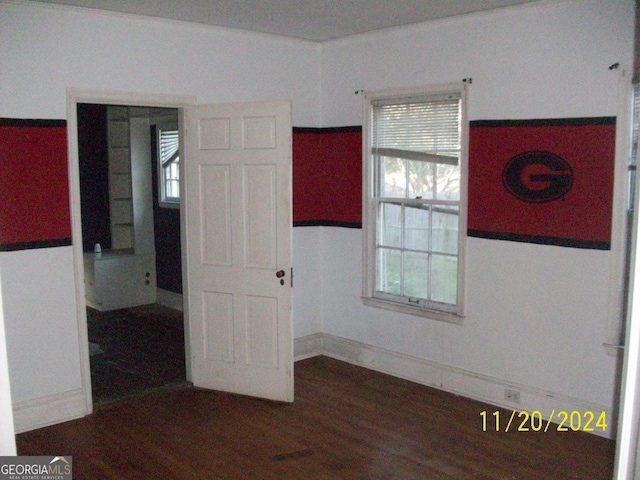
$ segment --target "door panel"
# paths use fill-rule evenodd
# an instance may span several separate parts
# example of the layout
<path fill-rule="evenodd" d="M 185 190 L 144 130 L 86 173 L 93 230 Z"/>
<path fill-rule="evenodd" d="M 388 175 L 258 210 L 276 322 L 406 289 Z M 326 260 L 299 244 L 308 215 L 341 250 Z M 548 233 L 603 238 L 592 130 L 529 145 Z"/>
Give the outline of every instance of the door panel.
<path fill-rule="evenodd" d="M 276 368 L 278 364 L 277 351 L 277 340 L 278 326 L 277 317 L 278 313 L 277 302 L 274 298 L 270 298 L 254 296 L 246 296 L 246 306 L 248 323 L 247 336 L 247 350 L 248 354 L 247 363 L 250 365 L 255 365 Z"/>
<path fill-rule="evenodd" d="M 210 322 L 203 324 L 204 358 L 206 360 L 220 361 L 230 363 L 234 361 L 233 354 L 234 350 L 233 345 L 233 296 L 225 293 L 204 292 L 202 295 L 203 301 L 203 318 L 208 318 Z"/>
<path fill-rule="evenodd" d="M 185 109 L 185 205 L 187 228 L 188 313 L 190 322 L 191 378 L 195 386 L 284 401 L 293 401 L 293 361 L 291 307 L 291 283 L 288 277 L 291 270 L 291 134 L 290 105 L 287 101 L 251 104 L 194 106 Z"/>
<path fill-rule="evenodd" d="M 251 165 L 245 166 L 243 174 L 245 197 L 244 201 L 245 209 L 245 250 L 246 266 L 250 268 L 257 268 L 274 269 L 277 265 L 276 185 L 275 180 L 276 170 L 273 165 Z"/>
<path fill-rule="evenodd" d="M 201 230 L 202 263 L 207 265 L 232 266 L 231 231 L 230 169 L 228 165 L 206 165 L 200 167 L 199 178 L 202 204 L 200 220 Z"/>

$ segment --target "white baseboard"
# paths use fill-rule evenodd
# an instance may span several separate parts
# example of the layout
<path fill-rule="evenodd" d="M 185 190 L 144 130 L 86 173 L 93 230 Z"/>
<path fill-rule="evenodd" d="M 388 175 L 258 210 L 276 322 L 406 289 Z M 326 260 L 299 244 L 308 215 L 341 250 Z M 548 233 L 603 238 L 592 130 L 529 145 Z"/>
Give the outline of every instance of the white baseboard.
<path fill-rule="evenodd" d="M 320 333 L 314 334 L 299 338 L 294 340 L 294 359 L 297 361 L 323 354 L 323 346 L 322 346 L 324 334 Z"/>
<path fill-rule="evenodd" d="M 177 293 L 158 288 L 157 291 L 157 303 L 159 304 L 176 310 L 183 311 L 183 298 L 182 294 Z"/>
<path fill-rule="evenodd" d="M 576 413 L 593 412 L 596 418 L 604 411 L 609 425 L 605 432 L 595 427 L 592 433 L 608 438 L 615 438 L 616 427 L 613 413 L 609 407 L 566 396 L 558 393 L 520 384 L 509 383 L 500 379 L 478 374 L 454 367 L 406 355 L 347 339 L 323 333 L 318 333 L 296 339 L 294 343 L 294 356 L 296 361 L 320 355 L 324 355 L 356 365 L 500 407 L 512 410 L 531 412 L 538 411 L 546 421 L 552 412 L 556 412 L 553 421 L 559 422 L 558 412 Z M 19 433 L 79 418 L 91 413 L 83 391 L 79 389 L 16 404 L 13 408 L 15 431 Z M 520 392 L 520 401 L 516 403 L 506 401 L 503 396 L 506 388 Z M 478 428 L 481 428 L 480 410 L 478 416 Z"/>
<path fill-rule="evenodd" d="M 86 403 L 86 398 L 84 392 L 80 389 L 78 389 L 29 401 L 17 403 L 13 408 L 15 432 L 20 433 L 64 422 L 83 417 L 91 413 L 90 408 Z"/>
<path fill-rule="evenodd" d="M 353 364 L 391 375 L 503 408 L 520 412 L 539 412 L 545 421 L 551 416 L 553 424 L 560 423 L 562 419 L 557 412 L 566 412 L 569 416 L 573 412 L 579 412 L 582 422 L 586 422 L 585 412 L 592 412 L 596 416 L 590 426 L 594 428 L 590 433 L 609 438 L 615 438 L 616 430 L 615 419 L 611 408 L 554 392 L 525 385 L 512 383 L 447 365 L 406 355 L 347 339 L 323 333 L 319 333 L 296 339 L 294 343 L 295 361 L 319 355 L 324 355 Z M 505 400 L 505 389 L 512 389 L 520 394 L 520 402 L 512 402 Z M 608 425 L 605 431 L 596 427 L 595 422 L 603 411 Z M 515 417 L 514 425 L 519 425 L 526 417 Z M 478 416 L 478 428 L 481 428 L 480 410 Z M 570 429 L 569 418 L 564 425 Z M 530 426 L 530 422 L 525 422 L 524 426 Z"/>

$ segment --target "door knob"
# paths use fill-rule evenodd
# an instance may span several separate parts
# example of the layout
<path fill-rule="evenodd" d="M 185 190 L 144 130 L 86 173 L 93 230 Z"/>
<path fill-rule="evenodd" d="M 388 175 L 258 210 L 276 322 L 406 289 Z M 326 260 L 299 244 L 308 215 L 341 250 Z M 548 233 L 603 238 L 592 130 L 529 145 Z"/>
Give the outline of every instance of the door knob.
<path fill-rule="evenodd" d="M 280 270 L 276 272 L 276 276 L 277 278 L 281 278 L 285 276 L 285 272 L 284 270 Z"/>

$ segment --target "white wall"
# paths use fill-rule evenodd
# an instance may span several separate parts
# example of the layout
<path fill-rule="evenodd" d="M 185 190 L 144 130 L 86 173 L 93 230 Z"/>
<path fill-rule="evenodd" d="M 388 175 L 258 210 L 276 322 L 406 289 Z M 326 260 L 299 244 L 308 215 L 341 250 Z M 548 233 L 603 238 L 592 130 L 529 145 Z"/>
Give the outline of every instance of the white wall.
<path fill-rule="evenodd" d="M 473 79 L 469 103 L 471 120 L 616 115 L 618 72 L 607 69 L 614 62 L 632 62 L 633 0 L 584 0 L 552 2 L 430 23 L 318 45 L 262 35 L 29 3 L 0 3 L 0 117 L 65 119 L 67 88 L 194 96 L 202 103 L 289 99 L 293 100 L 293 126 L 361 125 L 361 97 L 356 91 Z M 361 303 L 361 231 L 349 228 L 294 228 L 294 311 L 296 339 L 321 332 L 423 361 L 439 372 L 434 381 L 443 387 L 488 400 L 495 399 L 480 385 L 464 381 L 475 376 L 499 384 L 517 384 L 526 391 L 550 393 L 562 399 L 577 399 L 579 405 L 612 406 L 616 379 L 615 359 L 604 351 L 611 253 L 476 239 L 468 239 L 467 317 L 462 327 L 365 307 Z M 70 247 L 2 253 L 2 283 L 13 400 L 29 406 L 43 398 L 60 398 L 80 387 L 73 269 Z M 463 379 L 456 383 L 453 372 Z"/>
<path fill-rule="evenodd" d="M 607 354 L 602 344 L 606 339 L 609 270 L 613 259 L 610 251 L 597 251 L 468 238 L 466 318 L 462 327 L 365 307 L 361 304 L 360 231 L 323 229 L 323 332 L 423 360 L 440 372 L 434 380 L 412 377 L 489 401 L 504 400 L 497 391 L 488 393 L 474 383 L 477 376 L 497 385 L 517 385 L 537 399 L 549 394 L 574 404 L 612 409 L 617 378 L 616 358 Z M 330 42 L 323 46 L 322 126 L 361 125 L 362 96 L 353 94 L 358 90 L 375 90 L 473 79 L 469 96 L 470 120 L 616 116 L 619 71 L 608 70 L 611 63 L 632 64 L 634 7 L 633 0 L 548 2 L 470 16 Z M 460 372 L 468 381 L 446 384 L 448 371 Z"/>
<path fill-rule="evenodd" d="M 293 100 L 293 126 L 316 126 L 319 122 L 319 47 L 315 44 L 275 37 L 189 24 L 40 4 L 31 2 L 17 3 L 0 3 L 0 63 L 2 67 L 0 74 L 0 116 L 12 118 L 45 118 L 62 119 L 67 117 L 65 92 L 67 88 L 126 91 L 140 93 L 196 96 L 199 103 L 217 103 L 268 100 Z"/>
<path fill-rule="evenodd" d="M 469 106 L 469 120 L 490 119 L 554 118 L 615 115 L 617 78 L 608 68 L 613 63 L 632 65 L 634 12 L 632 0 L 560 0 L 509 8 L 496 12 L 476 14 L 329 42 L 323 45 L 322 126 L 360 125 L 362 112 L 361 96 L 353 93 L 358 90 L 372 90 L 460 81 L 464 78 L 473 78 Z"/>
<path fill-rule="evenodd" d="M 75 296 L 73 292 L 73 254 L 71 247 L 56 248 L 0 253 L 0 263 L 3 273 L 2 286 L 8 354 L 14 403 L 74 390 L 80 388 L 80 366 L 78 356 L 79 341 L 75 313 Z"/>
<path fill-rule="evenodd" d="M 322 229 L 314 227 L 300 227 L 293 229 L 293 258 L 294 262 L 293 283 L 294 287 L 293 296 L 294 338 L 298 338 L 322 332 L 322 272 L 323 256 L 321 235 Z"/>
<path fill-rule="evenodd" d="M 45 5 L 32 2 L 1 2 L 0 10 L 0 117 L 17 118 L 67 119 L 67 89 L 100 90 L 196 97 L 199 103 L 215 103 L 270 100 L 292 100 L 294 126 L 318 126 L 320 115 L 320 48 L 317 44 L 271 36 L 130 16 L 100 13 L 80 9 Z M 72 252 L 71 247 L 1 253 L 9 362 L 17 431 L 82 413 L 82 386 Z M 314 316 L 297 315 L 296 331 L 316 332 L 320 325 L 314 296 L 309 306 L 302 295 L 296 299 L 294 312 L 316 312 Z M 311 230 L 301 233 L 302 244 L 314 247 L 318 233 Z M 308 269 L 303 261 L 295 272 L 302 279 Z M 307 255 L 294 245 L 296 255 Z M 45 406 L 49 402 L 56 410 Z"/>

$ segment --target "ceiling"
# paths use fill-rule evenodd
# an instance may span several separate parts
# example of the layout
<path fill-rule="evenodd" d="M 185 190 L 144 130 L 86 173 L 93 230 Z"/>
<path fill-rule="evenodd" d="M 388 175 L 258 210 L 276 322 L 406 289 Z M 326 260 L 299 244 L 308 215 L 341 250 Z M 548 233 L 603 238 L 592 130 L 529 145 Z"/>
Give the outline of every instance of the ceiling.
<path fill-rule="evenodd" d="M 534 2 L 544 0 L 177 0 L 36 0 L 42 2 L 59 4 L 206 24 L 298 38 L 313 41 L 324 41 L 352 35 L 475 12 Z"/>

